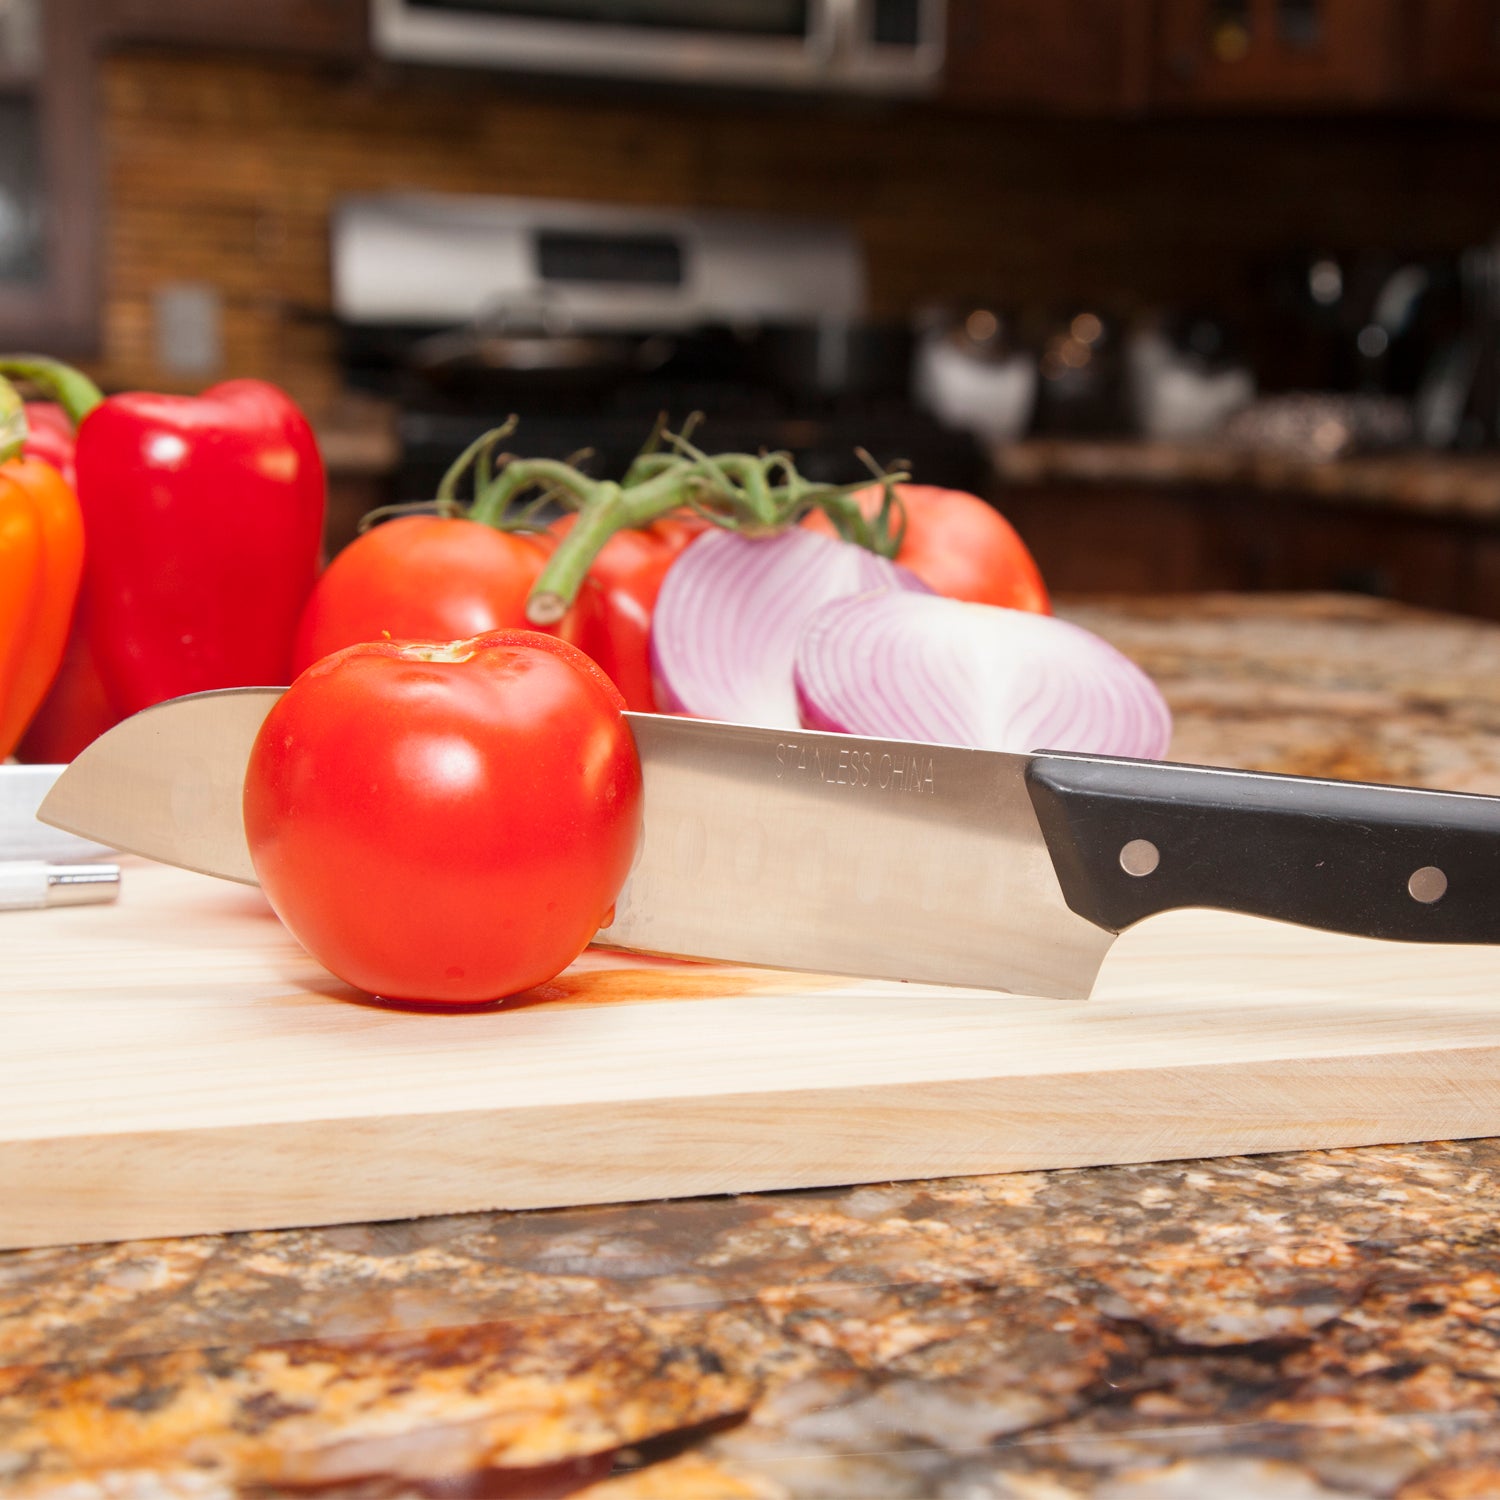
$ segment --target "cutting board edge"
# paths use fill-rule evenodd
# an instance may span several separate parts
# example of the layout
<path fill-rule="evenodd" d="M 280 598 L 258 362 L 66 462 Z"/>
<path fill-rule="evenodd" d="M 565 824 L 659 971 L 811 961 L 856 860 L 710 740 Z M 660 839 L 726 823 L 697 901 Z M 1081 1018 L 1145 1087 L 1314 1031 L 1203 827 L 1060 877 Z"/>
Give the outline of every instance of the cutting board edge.
<path fill-rule="evenodd" d="M 1500 1135 L 1500 1044 L 1435 1049 L 1419 1054 L 1372 1053 L 979 1079 L 628 1101 L 600 1121 L 598 1105 L 547 1105 L 525 1110 L 527 1152 L 507 1152 L 488 1110 L 0 1141 L 0 1249 L 176 1236 L 893 1181 Z"/>
<path fill-rule="evenodd" d="M 1127 1088 L 1140 1074 L 1155 1078 L 1166 1071 L 1206 1074 L 1210 1070 L 1289 1067 L 1293 1065 L 1400 1061 L 1411 1067 L 1416 1060 L 1455 1053 L 1477 1056 L 1493 1052 L 1500 1057 L 1500 1032 L 1492 1043 L 1451 1035 L 1434 1035 L 1419 1045 L 1397 1045 L 1372 1032 L 1353 1043 L 1324 1037 L 1311 1044 L 1290 1035 L 1281 1037 L 1279 1046 L 1254 1057 L 1188 1056 L 1178 1051 L 1170 1063 L 1155 1065 L 1133 1057 L 1093 1060 L 1084 1068 L 1075 1054 L 1067 1067 L 987 1071 L 946 1059 L 949 1071 L 910 1071 L 883 1080 L 865 1075 L 857 1081 L 829 1076 L 817 1082 L 786 1085 L 770 1077 L 716 1094 L 701 1088 L 652 1093 L 648 1088 L 616 1096 L 593 1094 L 583 1097 L 500 1099 L 485 1102 L 434 1106 L 430 1100 L 404 1108 L 397 1093 L 381 1098 L 379 1115 L 370 1114 L 369 1105 L 335 1108 L 295 1118 L 269 1110 L 263 1119 L 244 1115 L 223 1124 L 203 1119 L 153 1128 L 114 1124 L 38 1129 L 34 1113 L 17 1132 L 0 1116 L 0 1166 L 9 1147 L 48 1143 L 169 1138 L 220 1131 L 321 1130 L 380 1120 L 395 1125 L 404 1121 L 439 1122 L 477 1116 L 500 1122 L 520 1121 L 546 1110 L 613 1111 L 652 1106 L 699 1107 L 732 1099 L 742 1104 L 775 1104 L 815 1095 L 827 1100 L 852 1096 L 883 1095 L 897 1089 L 1028 1086 L 1061 1079 L 1086 1079 L 1095 1084 L 1122 1081 Z M 697 1008 L 700 1000 L 681 1003 Z"/>

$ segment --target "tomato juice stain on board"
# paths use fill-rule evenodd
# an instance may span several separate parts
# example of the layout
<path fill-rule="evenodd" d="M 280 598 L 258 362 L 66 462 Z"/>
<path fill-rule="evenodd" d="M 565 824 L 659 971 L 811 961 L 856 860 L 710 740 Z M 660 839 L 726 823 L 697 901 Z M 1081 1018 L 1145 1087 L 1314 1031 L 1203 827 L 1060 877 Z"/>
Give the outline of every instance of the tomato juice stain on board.
<path fill-rule="evenodd" d="M 780 994 L 833 987 L 848 981 L 828 976 L 591 949 L 552 980 L 516 994 L 484 1001 L 451 1003 L 396 1000 L 364 993 L 330 975 L 311 991 L 319 997 L 389 1013 L 420 1015 L 467 1015 L 540 1009 L 557 1011 L 589 1007 L 677 1002 L 682 1000 L 727 998 L 755 994 Z"/>
<path fill-rule="evenodd" d="M 651 957 L 607 950 L 590 950 L 552 980 L 502 1002 L 507 1011 L 543 1007 L 562 1010 L 587 1006 L 642 1004 L 698 999 L 726 998 L 740 995 L 788 993 L 813 988 L 825 988 L 846 982 L 835 977 L 740 966 Z"/>

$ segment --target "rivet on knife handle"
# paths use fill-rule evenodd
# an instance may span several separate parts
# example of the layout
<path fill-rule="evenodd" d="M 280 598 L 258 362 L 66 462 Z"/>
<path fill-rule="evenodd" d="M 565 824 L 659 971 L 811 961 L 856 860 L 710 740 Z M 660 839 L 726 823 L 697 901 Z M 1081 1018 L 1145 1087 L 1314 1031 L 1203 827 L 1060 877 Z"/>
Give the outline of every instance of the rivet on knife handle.
<path fill-rule="evenodd" d="M 1066 901 L 1075 912 L 1115 933 L 1157 912 L 1184 907 L 1211 907 L 1362 936 L 1441 943 L 1500 943 L 1500 798 L 1436 791 L 1057 754 L 1040 754 L 1027 771 L 1027 786 Z"/>

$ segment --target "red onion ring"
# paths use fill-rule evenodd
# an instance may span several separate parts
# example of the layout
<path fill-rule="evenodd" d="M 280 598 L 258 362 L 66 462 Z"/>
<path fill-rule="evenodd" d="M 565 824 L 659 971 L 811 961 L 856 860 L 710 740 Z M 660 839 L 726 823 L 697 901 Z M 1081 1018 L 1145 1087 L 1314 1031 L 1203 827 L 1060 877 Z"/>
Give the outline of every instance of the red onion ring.
<path fill-rule="evenodd" d="M 690 544 L 667 572 L 653 612 L 650 646 L 657 702 L 666 712 L 769 727 L 798 727 L 798 705 L 793 683 L 793 653 L 803 621 L 827 601 L 875 590 L 927 590 L 909 571 L 863 548 L 800 528 L 793 528 L 771 537 L 754 539 L 726 530 L 709 531 Z"/>
<path fill-rule="evenodd" d="M 834 600 L 807 617 L 794 654 L 794 686 L 805 728 L 1017 752 L 1048 749 L 1160 759 L 1172 734 L 1170 710 L 1149 676 L 1109 644 L 1080 627 L 1054 617 L 929 595 L 887 592 Z"/>

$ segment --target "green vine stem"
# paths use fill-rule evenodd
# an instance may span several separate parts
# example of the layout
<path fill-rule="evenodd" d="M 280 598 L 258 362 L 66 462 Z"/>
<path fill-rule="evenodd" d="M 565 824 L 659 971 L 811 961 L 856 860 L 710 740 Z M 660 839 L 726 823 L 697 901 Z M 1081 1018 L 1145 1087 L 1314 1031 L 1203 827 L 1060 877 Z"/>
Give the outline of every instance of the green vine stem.
<path fill-rule="evenodd" d="M 79 371 L 59 361 L 43 355 L 24 354 L 0 356 L 0 375 L 25 381 L 61 405 L 75 429 L 104 398 L 98 386 Z"/>
<path fill-rule="evenodd" d="M 579 494 L 578 520 L 544 566 L 527 600 L 526 616 L 533 625 L 556 624 L 571 605 L 595 557 L 617 531 L 643 528 L 674 513 L 696 513 L 713 523 L 752 536 L 771 535 L 794 524 L 814 508 L 823 508 L 842 537 L 893 556 L 905 526 L 892 533 L 888 524 L 871 525 L 852 496 L 871 481 L 842 486 L 817 485 L 801 477 L 788 454 L 755 455 L 731 453 L 711 456 L 698 450 L 679 435 L 666 435 L 678 452 L 677 461 L 658 465 L 637 459 L 631 470 L 644 476 L 635 484 L 586 481 L 575 492 Z M 886 492 L 877 521 L 900 512 L 894 486 L 906 477 L 905 473 L 877 474 Z"/>
<path fill-rule="evenodd" d="M 504 528 L 511 513 L 511 507 L 518 496 L 530 489 L 557 493 L 558 497 L 580 509 L 591 504 L 602 487 L 601 482 L 590 479 L 574 467 L 559 460 L 509 458 L 490 482 L 479 491 L 469 513 L 471 519 L 487 525 Z"/>
<path fill-rule="evenodd" d="M 457 503 L 458 488 L 467 473 L 472 472 L 476 491 L 488 482 L 492 454 L 495 447 L 513 432 L 519 419 L 513 414 L 499 427 L 486 432 L 472 442 L 447 469 L 439 483 L 435 499 L 441 503 Z"/>
<path fill-rule="evenodd" d="M 616 532 L 643 528 L 667 516 L 693 514 L 748 536 L 768 536 L 795 524 L 813 508 L 824 509 L 840 536 L 891 557 L 899 547 L 902 515 L 894 485 L 908 476 L 882 471 L 866 453 L 859 454 L 871 471 L 872 479 L 842 486 L 815 484 L 800 476 L 789 453 L 708 455 L 689 440 L 696 416 L 673 434 L 661 418 L 620 481 L 592 479 L 570 462 L 520 457 L 496 451 L 517 425 L 515 418 L 479 437 L 462 452 L 446 472 L 432 501 L 384 507 L 364 518 L 361 527 L 388 516 L 416 512 L 457 516 L 502 530 L 539 529 L 538 511 L 555 502 L 575 512 L 576 522 L 549 557 L 528 598 L 525 616 L 535 626 L 555 625 L 569 610 L 595 558 Z M 885 496 L 875 518 L 867 518 L 853 495 L 873 482 L 882 484 Z"/>
<path fill-rule="evenodd" d="M 24 404 L 18 390 L 8 381 L 0 377 L 0 464 L 10 461 L 21 453 L 28 435 L 28 427 Z"/>

